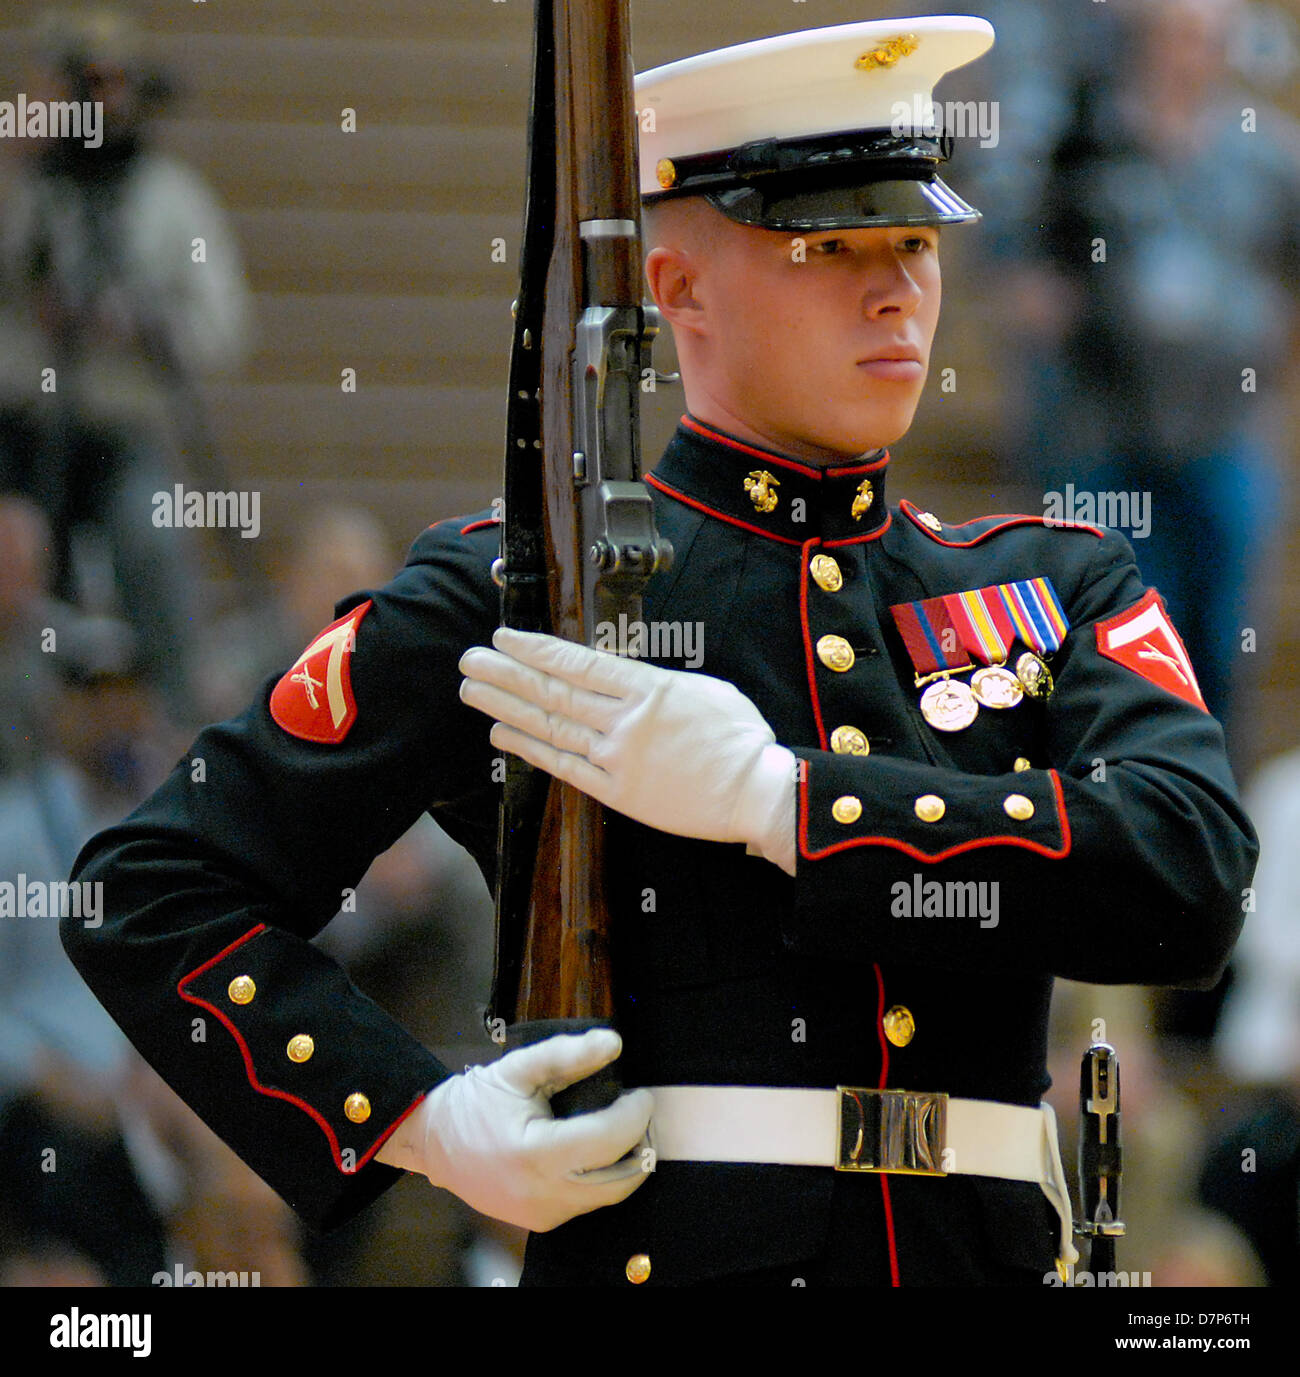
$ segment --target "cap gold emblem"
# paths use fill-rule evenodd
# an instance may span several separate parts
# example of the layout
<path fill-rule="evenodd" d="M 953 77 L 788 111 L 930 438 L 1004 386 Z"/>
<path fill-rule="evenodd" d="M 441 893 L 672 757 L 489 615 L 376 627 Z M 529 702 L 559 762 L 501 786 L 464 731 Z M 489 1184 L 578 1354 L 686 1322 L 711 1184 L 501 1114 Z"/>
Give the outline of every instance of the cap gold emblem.
<path fill-rule="evenodd" d="M 875 48 L 861 55 L 855 62 L 855 68 L 862 70 L 870 70 L 892 67 L 902 58 L 911 55 L 919 46 L 919 40 L 914 34 L 905 34 L 886 40 Z"/>
<path fill-rule="evenodd" d="M 310 1035 L 300 1034 L 292 1038 L 287 1045 L 287 1055 L 290 1060 L 296 1063 L 303 1063 L 310 1059 L 314 1052 L 314 1041 Z"/>
<path fill-rule="evenodd" d="M 1016 757 L 1013 768 L 1015 772 L 1023 772 L 1032 768 L 1031 761 L 1025 757 Z"/>
<path fill-rule="evenodd" d="M 874 500 L 874 490 L 870 479 L 864 479 L 858 488 L 854 497 L 851 508 L 851 514 L 854 520 L 860 520 L 865 515 L 872 505 Z"/>
<path fill-rule="evenodd" d="M 744 489 L 749 495 L 756 509 L 767 514 L 774 510 L 778 503 L 778 496 L 773 489 L 781 483 L 766 470 L 752 472 L 744 479 Z"/>
<path fill-rule="evenodd" d="M 239 1005 L 246 1005 L 252 1001 L 256 992 L 255 981 L 249 975 L 240 975 L 233 979 L 228 986 L 228 995 L 231 1001 Z"/>
<path fill-rule="evenodd" d="M 845 672 L 852 668 L 856 659 L 853 649 L 847 640 L 837 635 L 826 635 L 819 639 L 816 646 L 817 655 L 823 665 L 836 672 Z"/>
<path fill-rule="evenodd" d="M 656 165 L 656 177 L 661 188 L 666 190 L 672 188 L 676 182 L 676 167 L 670 159 L 664 158 L 658 161 Z"/>
<path fill-rule="evenodd" d="M 924 822 L 931 823 L 939 821 L 944 815 L 946 808 L 944 801 L 938 796 L 931 794 L 919 796 L 914 806 L 914 810 L 917 817 Z"/>
<path fill-rule="evenodd" d="M 344 1110 L 345 1115 L 351 1122 L 359 1124 L 366 1122 L 371 1114 L 371 1105 L 368 1097 L 359 1092 L 354 1092 L 345 1099 Z"/>
<path fill-rule="evenodd" d="M 915 1035 L 915 1022 L 912 1014 L 905 1006 L 897 1005 L 887 1010 L 882 1019 L 885 1034 L 892 1045 L 902 1048 L 908 1045 Z"/>
<path fill-rule="evenodd" d="M 1019 821 L 1026 821 L 1034 815 L 1035 807 L 1032 801 L 1027 797 L 1021 794 L 1011 794 L 1005 800 L 1003 806 L 1006 813 L 1012 818 Z"/>

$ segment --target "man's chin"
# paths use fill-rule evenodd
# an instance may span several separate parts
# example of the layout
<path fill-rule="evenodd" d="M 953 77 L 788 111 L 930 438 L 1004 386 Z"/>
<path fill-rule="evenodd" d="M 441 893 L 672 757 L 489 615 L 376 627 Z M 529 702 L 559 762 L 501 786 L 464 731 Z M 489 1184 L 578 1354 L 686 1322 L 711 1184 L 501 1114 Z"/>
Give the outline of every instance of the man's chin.
<path fill-rule="evenodd" d="M 887 426 L 874 426 L 821 437 L 816 442 L 825 452 L 829 462 L 849 462 L 862 456 L 892 446 L 905 435 L 910 427 L 910 415 L 906 421 Z"/>

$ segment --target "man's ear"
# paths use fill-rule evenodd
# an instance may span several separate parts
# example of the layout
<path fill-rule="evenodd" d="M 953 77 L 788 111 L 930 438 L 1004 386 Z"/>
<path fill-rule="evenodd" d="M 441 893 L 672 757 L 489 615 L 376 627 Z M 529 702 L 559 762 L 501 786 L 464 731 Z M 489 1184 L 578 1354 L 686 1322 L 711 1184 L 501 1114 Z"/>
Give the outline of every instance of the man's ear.
<path fill-rule="evenodd" d="M 686 250 L 657 246 L 647 256 L 645 266 L 646 277 L 651 293 L 665 320 L 676 329 L 702 331 L 704 323 L 704 308 L 697 294 L 699 268 L 694 256 Z"/>

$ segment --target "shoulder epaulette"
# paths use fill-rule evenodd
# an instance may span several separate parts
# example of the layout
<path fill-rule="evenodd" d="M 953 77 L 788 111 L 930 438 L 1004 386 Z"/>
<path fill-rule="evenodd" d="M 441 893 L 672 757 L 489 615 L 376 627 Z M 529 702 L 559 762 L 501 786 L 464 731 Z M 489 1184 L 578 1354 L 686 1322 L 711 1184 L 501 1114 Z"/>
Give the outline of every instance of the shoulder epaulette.
<path fill-rule="evenodd" d="M 1079 523 L 1066 524 L 1047 520 L 1041 516 L 1026 514 L 998 514 L 976 518 L 960 523 L 944 523 L 931 513 L 921 511 L 905 499 L 900 504 L 900 509 L 913 525 L 937 543 L 952 548 L 970 548 L 1006 530 L 1027 526 L 1084 531 L 1098 538 L 1104 538 L 1104 531 L 1096 526 Z"/>

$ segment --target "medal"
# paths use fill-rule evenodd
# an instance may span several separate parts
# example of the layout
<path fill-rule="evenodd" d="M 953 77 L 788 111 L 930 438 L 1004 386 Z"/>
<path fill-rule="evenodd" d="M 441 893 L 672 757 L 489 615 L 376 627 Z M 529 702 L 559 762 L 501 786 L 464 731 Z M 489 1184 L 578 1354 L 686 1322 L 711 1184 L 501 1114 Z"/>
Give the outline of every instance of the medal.
<path fill-rule="evenodd" d="M 946 678 L 930 684 L 920 698 L 921 711 L 927 722 L 938 730 L 949 732 L 959 731 L 969 726 L 976 718 L 979 708 L 976 698 L 970 687 L 962 681 Z"/>
<path fill-rule="evenodd" d="M 889 608 L 912 661 L 918 687 L 929 683 L 919 702 L 923 716 L 935 729 L 952 733 L 972 725 L 981 706 L 996 710 L 1015 708 L 1027 695 L 1041 701 L 1051 694 L 1054 682 L 1043 657 L 1060 648 L 1070 624 L 1050 579 L 1040 577 L 896 605 Z M 1016 660 L 1015 674 L 1006 665 L 1016 639 L 1030 648 Z M 969 684 L 950 676 L 974 669 L 977 663 L 984 667 L 975 670 Z"/>
<path fill-rule="evenodd" d="M 984 667 L 976 672 L 971 680 L 970 687 L 975 697 L 981 705 L 994 709 L 1005 709 L 1015 707 L 1022 699 L 1025 689 L 1019 677 L 1001 665 Z"/>
<path fill-rule="evenodd" d="M 1045 699 L 1051 695 L 1054 687 L 1053 677 L 1044 661 L 1036 653 L 1026 652 L 1019 657 L 1016 663 L 1016 676 L 1030 697 L 1037 699 Z"/>

